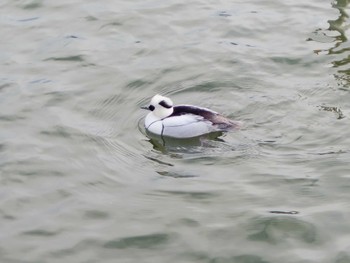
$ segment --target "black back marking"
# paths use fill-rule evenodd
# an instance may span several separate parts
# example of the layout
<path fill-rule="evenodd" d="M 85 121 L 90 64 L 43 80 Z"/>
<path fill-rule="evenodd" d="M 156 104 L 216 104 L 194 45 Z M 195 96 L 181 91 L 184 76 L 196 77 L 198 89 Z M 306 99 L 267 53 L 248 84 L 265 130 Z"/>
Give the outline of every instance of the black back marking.
<path fill-rule="evenodd" d="M 186 114 L 192 114 L 201 116 L 206 119 L 209 120 L 213 119 L 217 114 L 215 112 L 209 111 L 209 110 L 193 106 L 188 105 L 179 105 L 181 106 L 176 106 L 175 105 L 174 110 L 171 116 L 180 116 Z"/>
<path fill-rule="evenodd" d="M 225 129 L 231 127 L 232 127 L 233 123 L 228 119 L 221 115 L 217 113 L 207 109 L 193 106 L 189 105 L 180 105 L 174 107 L 173 113 L 168 117 L 179 116 L 186 114 L 192 114 L 203 117 L 204 119 L 209 121 L 213 123 L 214 125 L 218 125 L 221 128 Z"/>

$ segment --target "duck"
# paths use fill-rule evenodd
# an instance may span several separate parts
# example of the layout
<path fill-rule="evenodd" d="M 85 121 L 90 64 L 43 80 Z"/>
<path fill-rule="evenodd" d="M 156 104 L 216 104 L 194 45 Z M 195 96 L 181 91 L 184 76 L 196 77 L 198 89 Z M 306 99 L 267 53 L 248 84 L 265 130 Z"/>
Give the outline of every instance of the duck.
<path fill-rule="evenodd" d="M 202 107 L 183 104 L 174 106 L 173 102 L 170 98 L 157 94 L 151 98 L 150 105 L 140 108 L 150 110 L 145 119 L 144 124 L 146 131 L 152 134 L 173 138 L 190 138 L 212 133 L 217 132 L 226 132 L 240 127 L 240 123 L 239 122 L 231 120 L 212 110 Z"/>

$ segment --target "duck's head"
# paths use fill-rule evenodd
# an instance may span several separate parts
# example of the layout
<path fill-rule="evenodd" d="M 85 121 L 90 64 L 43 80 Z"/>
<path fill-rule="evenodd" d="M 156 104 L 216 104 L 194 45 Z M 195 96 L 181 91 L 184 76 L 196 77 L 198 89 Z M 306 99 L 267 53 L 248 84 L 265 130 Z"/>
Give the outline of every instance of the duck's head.
<path fill-rule="evenodd" d="M 143 109 L 147 109 L 151 111 L 157 118 L 161 119 L 165 118 L 169 116 L 173 113 L 173 102 L 168 98 L 157 94 L 152 98 L 149 106 L 147 107 L 143 107 Z"/>

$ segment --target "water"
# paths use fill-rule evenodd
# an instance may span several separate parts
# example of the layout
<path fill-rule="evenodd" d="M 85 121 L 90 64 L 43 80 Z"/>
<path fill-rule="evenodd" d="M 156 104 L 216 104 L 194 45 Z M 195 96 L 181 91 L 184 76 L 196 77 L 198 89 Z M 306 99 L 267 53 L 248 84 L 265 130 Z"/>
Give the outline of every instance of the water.
<path fill-rule="evenodd" d="M 0 72 L 0 262 L 51 262 L 208 262 L 212 263 L 323 262 L 350 263 L 350 191 L 349 80 L 348 1 L 202 1 L 81 1 L 5 0 L 0 3 L 1 11 Z M 197 144 L 162 144 L 147 137 L 141 126 L 146 112 L 139 109 L 157 92 L 169 96 L 177 103 L 187 103 L 208 107 L 245 124 L 241 130 L 226 134 L 218 140 L 209 139 Z"/>

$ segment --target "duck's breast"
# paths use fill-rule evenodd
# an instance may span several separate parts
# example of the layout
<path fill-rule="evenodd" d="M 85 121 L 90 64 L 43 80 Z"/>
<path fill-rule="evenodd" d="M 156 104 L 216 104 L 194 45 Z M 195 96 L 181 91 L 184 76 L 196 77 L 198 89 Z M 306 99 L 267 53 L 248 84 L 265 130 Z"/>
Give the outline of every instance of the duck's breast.
<path fill-rule="evenodd" d="M 152 133 L 156 134 L 161 135 L 162 131 L 163 131 L 163 127 L 162 120 L 154 116 L 154 114 L 150 113 L 146 116 L 145 122 L 145 126 L 146 130 Z"/>

